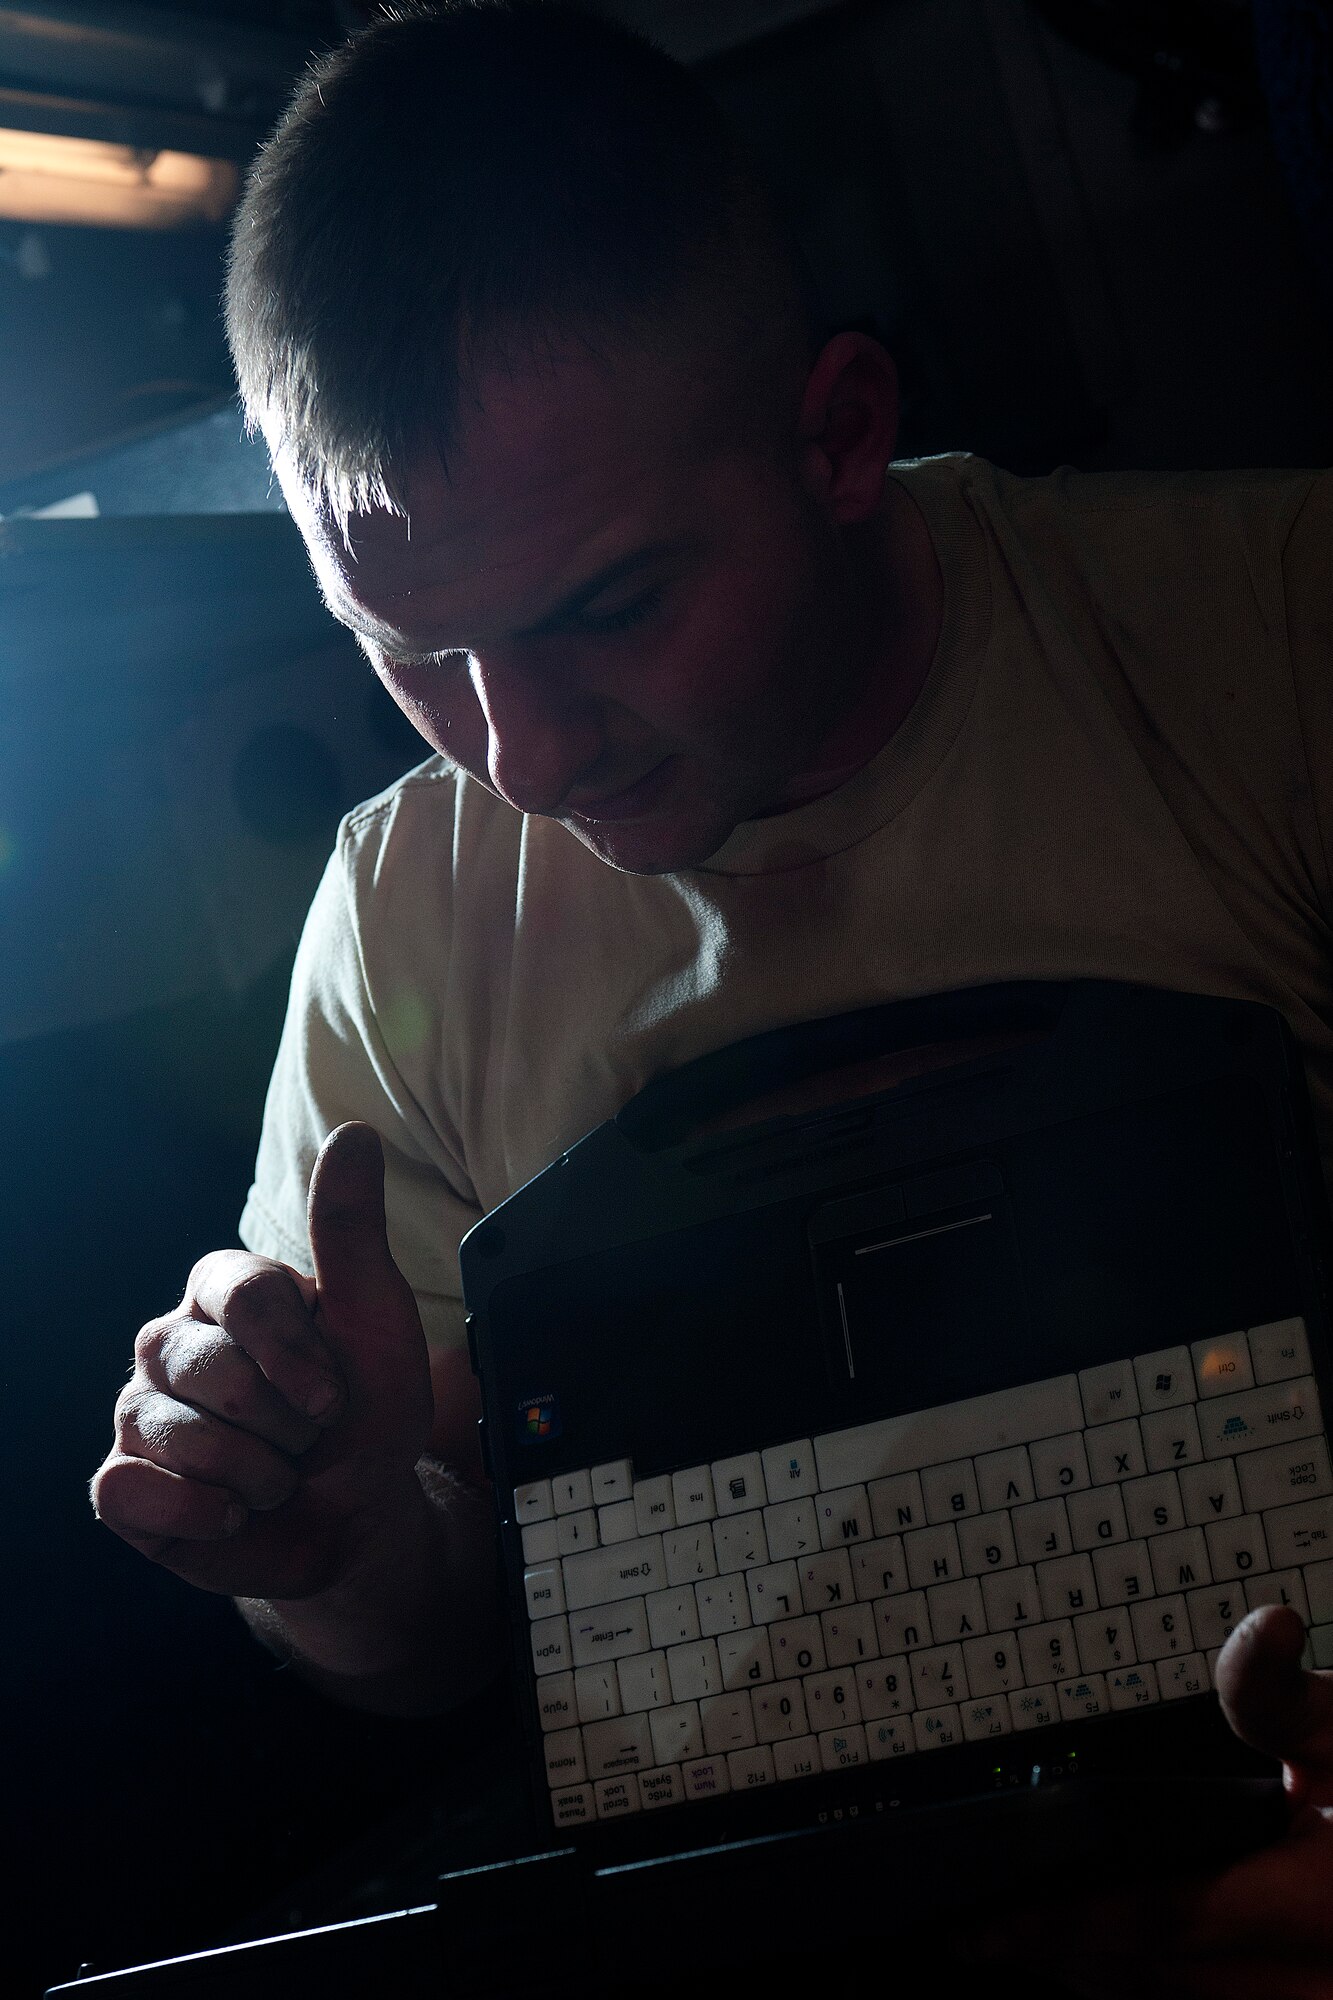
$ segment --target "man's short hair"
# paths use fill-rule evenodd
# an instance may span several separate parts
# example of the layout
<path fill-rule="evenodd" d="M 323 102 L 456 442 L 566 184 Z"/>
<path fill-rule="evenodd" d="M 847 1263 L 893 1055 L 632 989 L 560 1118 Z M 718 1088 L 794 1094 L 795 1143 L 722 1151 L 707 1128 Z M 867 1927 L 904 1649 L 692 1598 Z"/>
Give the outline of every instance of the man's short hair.
<path fill-rule="evenodd" d="M 735 346 L 750 379 L 772 376 L 779 356 L 813 357 L 813 319 L 804 265 L 755 170 L 706 90 L 680 65 L 633 31 L 579 9 L 527 0 L 408 0 L 311 66 L 283 119 L 256 159 L 234 224 L 225 317 L 247 421 L 264 432 L 274 458 L 341 521 L 372 504 L 401 510 L 401 474 L 427 446 L 447 455 L 480 370 L 540 355 L 543 343 L 573 337 L 597 352 L 606 337 L 689 338 L 715 356 Z"/>

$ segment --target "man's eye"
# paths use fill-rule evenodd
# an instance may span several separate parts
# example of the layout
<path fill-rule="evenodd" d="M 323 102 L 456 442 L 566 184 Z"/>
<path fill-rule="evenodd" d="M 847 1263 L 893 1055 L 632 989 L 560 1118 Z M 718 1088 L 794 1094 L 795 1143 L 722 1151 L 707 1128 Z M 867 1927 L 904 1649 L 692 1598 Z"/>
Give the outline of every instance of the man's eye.
<path fill-rule="evenodd" d="M 578 623 L 582 629 L 596 633 L 621 631 L 644 621 L 658 606 L 664 593 L 659 587 L 613 611 L 599 614 L 586 611 L 579 614 Z"/>

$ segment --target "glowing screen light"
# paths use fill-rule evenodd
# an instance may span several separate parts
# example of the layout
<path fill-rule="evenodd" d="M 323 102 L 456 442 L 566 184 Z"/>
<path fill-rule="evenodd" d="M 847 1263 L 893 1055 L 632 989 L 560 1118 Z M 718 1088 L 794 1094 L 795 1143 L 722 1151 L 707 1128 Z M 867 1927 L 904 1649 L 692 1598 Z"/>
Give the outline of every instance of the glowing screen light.
<path fill-rule="evenodd" d="M 179 227 L 196 222 L 221 222 L 236 202 L 240 172 L 234 162 L 167 150 L 146 149 L 20 130 L 0 129 L 0 217 L 18 221 L 156 229 Z"/>

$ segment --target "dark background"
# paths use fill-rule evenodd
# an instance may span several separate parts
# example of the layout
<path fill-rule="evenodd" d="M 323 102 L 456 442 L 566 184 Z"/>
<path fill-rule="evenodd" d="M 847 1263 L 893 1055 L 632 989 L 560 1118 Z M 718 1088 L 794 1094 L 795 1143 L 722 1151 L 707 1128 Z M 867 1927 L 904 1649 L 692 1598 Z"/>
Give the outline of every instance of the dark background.
<path fill-rule="evenodd" d="M 222 230 L 141 233 L 1 222 L 0 237 L 0 1295 L 9 1603 L 3 1658 L 11 1991 L 240 1936 L 396 1904 L 429 1880 L 435 1824 L 466 1797 L 505 1724 L 503 1691 L 461 1719 L 418 1726 L 349 1715 L 314 1697 L 252 1645 L 227 1605 L 189 1591 L 95 1526 L 86 1497 L 139 1323 L 175 1302 L 196 1256 L 236 1239 L 296 934 L 341 812 L 418 760 L 417 741 L 322 611 L 260 451 L 241 437 L 219 325 Z M 1333 420 L 1330 345 L 1329 26 L 1319 5 L 987 1 L 629 0 L 614 8 L 699 66 L 765 159 L 812 258 L 830 325 L 868 326 L 897 354 L 904 380 L 903 456 L 968 448 L 1014 469 L 1328 464 Z M 309 51 L 341 38 L 365 11 L 350 0 L 201 0 L 137 6 L 31 0 L 0 8 L 0 124 L 39 122 L 50 97 L 75 103 L 84 129 L 248 159 Z M 73 501 L 87 518 L 52 518 L 42 510 Z"/>

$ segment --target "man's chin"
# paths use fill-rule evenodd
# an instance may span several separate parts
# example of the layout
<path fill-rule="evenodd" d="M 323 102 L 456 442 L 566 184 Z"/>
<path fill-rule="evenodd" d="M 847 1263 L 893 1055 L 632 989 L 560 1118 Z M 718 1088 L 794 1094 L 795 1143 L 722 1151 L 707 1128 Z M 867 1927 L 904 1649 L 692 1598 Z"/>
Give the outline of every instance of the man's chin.
<path fill-rule="evenodd" d="M 559 821 L 604 864 L 620 872 L 648 876 L 676 873 L 703 865 L 723 844 L 733 829 L 730 821 L 687 821 L 666 815 L 628 822 L 599 821 L 570 814 Z"/>

